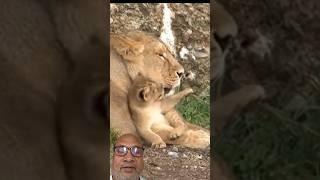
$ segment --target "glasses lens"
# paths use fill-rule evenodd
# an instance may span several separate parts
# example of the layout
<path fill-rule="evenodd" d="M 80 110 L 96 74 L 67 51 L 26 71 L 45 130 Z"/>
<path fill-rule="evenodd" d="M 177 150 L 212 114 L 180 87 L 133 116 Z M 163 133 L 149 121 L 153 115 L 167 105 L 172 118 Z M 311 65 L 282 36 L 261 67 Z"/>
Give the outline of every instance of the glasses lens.
<path fill-rule="evenodd" d="M 131 148 L 131 152 L 133 156 L 140 157 L 144 154 L 143 153 L 144 149 L 143 148 L 134 146 L 134 147 Z"/>
<path fill-rule="evenodd" d="M 123 146 L 118 146 L 116 147 L 115 148 L 115 153 L 118 155 L 122 156 L 126 155 L 128 151 L 127 147 Z"/>

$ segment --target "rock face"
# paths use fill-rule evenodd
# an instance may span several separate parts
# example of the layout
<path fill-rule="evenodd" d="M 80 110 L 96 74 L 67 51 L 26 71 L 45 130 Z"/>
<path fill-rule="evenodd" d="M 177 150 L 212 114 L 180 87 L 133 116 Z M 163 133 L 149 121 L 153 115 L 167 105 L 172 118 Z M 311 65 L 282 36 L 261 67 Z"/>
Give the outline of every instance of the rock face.
<path fill-rule="evenodd" d="M 210 45 L 210 5 L 202 3 L 200 4 L 187 4 L 168 4 L 168 8 L 172 11 L 172 25 L 171 25 L 175 38 L 175 49 L 177 58 L 184 67 L 186 71 L 192 71 L 195 75 L 195 79 L 191 80 L 187 78 L 187 80 L 183 82 L 183 86 L 191 86 L 195 91 L 197 95 L 207 95 L 210 82 L 210 51 L 209 53 Z M 110 8 L 111 10 L 110 18 L 111 28 L 110 32 L 125 32 L 135 30 L 146 31 L 144 32 L 152 33 L 160 37 L 163 24 L 163 5 L 155 3 L 150 4 L 146 3 L 138 4 L 111 4 Z M 183 51 L 183 56 L 178 55 Z"/>

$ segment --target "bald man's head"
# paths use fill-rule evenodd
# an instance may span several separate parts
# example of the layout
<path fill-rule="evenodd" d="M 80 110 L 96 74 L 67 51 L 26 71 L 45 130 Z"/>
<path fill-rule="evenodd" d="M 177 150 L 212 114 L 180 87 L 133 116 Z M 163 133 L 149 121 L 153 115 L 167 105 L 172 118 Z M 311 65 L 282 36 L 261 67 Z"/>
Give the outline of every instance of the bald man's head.
<path fill-rule="evenodd" d="M 137 180 L 138 180 L 140 175 L 142 172 L 144 167 L 143 154 L 143 145 L 139 137 L 136 136 L 132 134 L 124 134 L 119 137 L 116 142 L 114 148 L 113 158 L 112 165 L 112 175 L 114 180 L 124 179 Z"/>
<path fill-rule="evenodd" d="M 140 138 L 133 134 L 126 134 L 122 135 L 119 137 L 118 138 L 116 142 L 115 141 L 115 146 L 120 145 L 118 144 L 129 143 L 134 144 L 139 146 L 142 147 L 143 145 L 141 140 L 140 139 Z"/>

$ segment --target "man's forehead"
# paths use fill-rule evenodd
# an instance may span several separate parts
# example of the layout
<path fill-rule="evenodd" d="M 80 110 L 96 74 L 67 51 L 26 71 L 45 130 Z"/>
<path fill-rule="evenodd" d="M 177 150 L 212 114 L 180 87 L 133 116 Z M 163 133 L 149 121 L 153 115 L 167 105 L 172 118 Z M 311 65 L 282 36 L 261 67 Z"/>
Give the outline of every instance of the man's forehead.
<path fill-rule="evenodd" d="M 127 134 L 120 136 L 117 141 L 115 145 L 117 146 L 121 145 L 132 146 L 136 145 L 137 146 L 142 146 L 142 144 L 138 137 L 134 135 L 130 134 Z"/>

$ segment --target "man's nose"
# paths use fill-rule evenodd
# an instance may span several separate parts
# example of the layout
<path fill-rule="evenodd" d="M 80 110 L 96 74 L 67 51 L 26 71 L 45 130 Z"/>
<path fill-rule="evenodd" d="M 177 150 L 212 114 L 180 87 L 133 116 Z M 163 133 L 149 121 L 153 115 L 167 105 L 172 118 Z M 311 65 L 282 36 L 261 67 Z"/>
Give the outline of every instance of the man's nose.
<path fill-rule="evenodd" d="M 124 160 L 127 161 L 134 161 L 134 157 L 132 155 L 130 151 L 125 155 Z"/>

